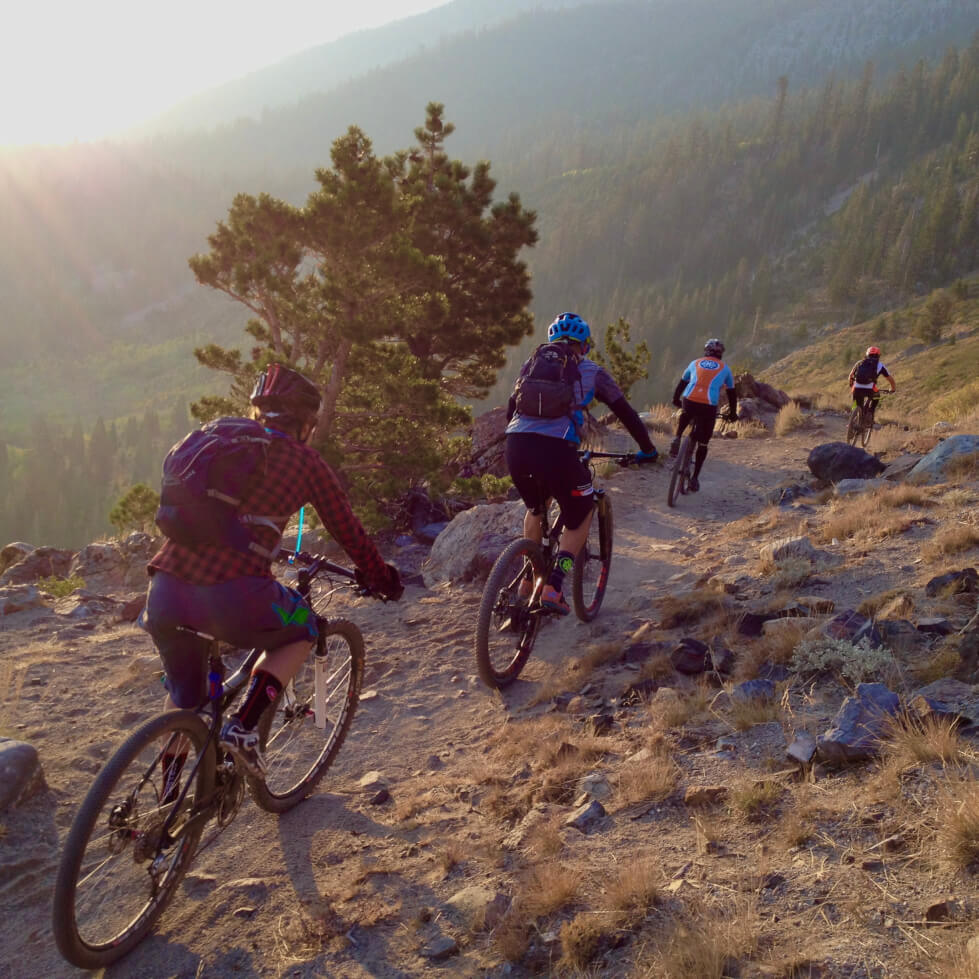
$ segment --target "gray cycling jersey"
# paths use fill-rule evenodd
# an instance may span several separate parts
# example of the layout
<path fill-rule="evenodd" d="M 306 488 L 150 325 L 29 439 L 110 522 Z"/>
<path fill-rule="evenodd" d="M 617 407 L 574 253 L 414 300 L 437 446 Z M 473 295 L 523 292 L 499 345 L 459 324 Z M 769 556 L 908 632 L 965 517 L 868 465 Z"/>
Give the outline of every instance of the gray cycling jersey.
<path fill-rule="evenodd" d="M 579 363 L 581 382 L 576 384 L 576 407 L 572 417 L 540 418 L 524 416 L 516 412 L 506 428 L 506 434 L 525 433 L 540 434 L 563 439 L 580 444 L 579 432 L 584 420 L 584 412 L 594 399 L 608 405 L 623 397 L 623 393 L 611 376 L 604 368 L 587 358 L 583 358 Z M 531 357 L 521 367 L 520 377 L 528 371 Z"/>

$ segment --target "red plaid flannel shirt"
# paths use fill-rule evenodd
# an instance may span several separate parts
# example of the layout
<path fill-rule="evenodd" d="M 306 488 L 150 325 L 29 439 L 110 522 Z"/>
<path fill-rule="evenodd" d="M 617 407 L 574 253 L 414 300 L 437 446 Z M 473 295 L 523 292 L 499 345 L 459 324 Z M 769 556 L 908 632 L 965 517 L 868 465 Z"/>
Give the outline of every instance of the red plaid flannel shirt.
<path fill-rule="evenodd" d="M 292 438 L 275 438 L 270 445 L 265 479 L 246 496 L 240 508 L 242 513 L 271 517 L 283 529 L 289 518 L 307 503 L 311 503 L 328 531 L 363 573 L 369 586 L 383 590 L 389 581 L 389 574 L 381 556 L 352 511 L 345 493 L 332 469 L 314 450 Z M 156 570 L 164 571 L 195 585 L 212 585 L 242 576 L 272 577 L 271 562 L 261 556 L 215 545 L 201 545 L 190 549 L 168 539 L 150 561 L 148 567 L 150 575 Z M 275 537 L 270 527 L 252 526 L 252 531 L 257 542 L 267 549 L 274 547 Z"/>

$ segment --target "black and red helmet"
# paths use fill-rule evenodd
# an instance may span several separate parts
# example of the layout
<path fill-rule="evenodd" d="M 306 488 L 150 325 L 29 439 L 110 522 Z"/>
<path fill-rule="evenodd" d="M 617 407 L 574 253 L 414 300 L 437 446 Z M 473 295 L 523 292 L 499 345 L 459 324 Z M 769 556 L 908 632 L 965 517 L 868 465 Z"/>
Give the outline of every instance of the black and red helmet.
<path fill-rule="evenodd" d="M 250 398 L 251 403 L 266 415 L 270 416 L 283 415 L 302 421 L 318 414 L 321 402 L 320 392 L 310 380 L 300 373 L 277 363 L 272 363 L 258 377 Z"/>
<path fill-rule="evenodd" d="M 868 358 L 879 358 L 881 354 L 880 349 L 876 346 L 871 346 L 867 348 L 865 356 Z"/>

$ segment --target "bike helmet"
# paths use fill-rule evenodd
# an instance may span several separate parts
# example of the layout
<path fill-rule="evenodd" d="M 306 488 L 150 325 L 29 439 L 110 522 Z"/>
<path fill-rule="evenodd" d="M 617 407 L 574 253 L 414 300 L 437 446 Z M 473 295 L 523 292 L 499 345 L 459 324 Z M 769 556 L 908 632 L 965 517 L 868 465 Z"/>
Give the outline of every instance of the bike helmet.
<path fill-rule="evenodd" d="M 711 338 L 705 343 L 704 350 L 705 355 L 719 358 L 723 356 L 725 349 L 725 347 L 721 340 L 715 338 Z"/>
<path fill-rule="evenodd" d="M 316 386 L 307 378 L 298 372 L 274 362 L 260 374 L 251 395 L 250 400 L 266 417 L 287 417 L 300 421 L 304 421 L 317 414 L 321 403 L 321 396 Z"/>
<path fill-rule="evenodd" d="M 881 352 L 879 348 L 875 346 L 871 346 L 867 348 L 865 356 L 869 357 L 880 358 Z"/>
<path fill-rule="evenodd" d="M 571 312 L 563 312 L 548 327 L 547 336 L 548 342 L 552 342 L 565 339 L 574 340 L 582 344 L 586 349 L 590 344 L 590 328 L 587 322 L 575 313 Z"/>

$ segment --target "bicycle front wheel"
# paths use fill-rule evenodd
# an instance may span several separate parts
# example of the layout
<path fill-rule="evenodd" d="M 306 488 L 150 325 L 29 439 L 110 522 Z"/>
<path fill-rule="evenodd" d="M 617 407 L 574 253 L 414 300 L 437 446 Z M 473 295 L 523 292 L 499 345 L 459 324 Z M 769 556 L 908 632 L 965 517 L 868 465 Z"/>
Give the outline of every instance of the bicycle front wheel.
<path fill-rule="evenodd" d="M 172 711 L 155 718 L 132 734 L 100 772 L 78 811 L 68 835 L 55 884 L 52 925 L 57 948 L 68 962 L 82 969 L 102 969 L 125 955 L 146 935 L 171 898 L 193 855 L 203 829 L 204 819 L 190 819 L 195 803 L 207 802 L 214 788 L 215 752 L 208 740 L 208 729 L 196 712 Z M 176 817 L 165 825 L 196 765 L 197 769 Z"/>
<path fill-rule="evenodd" d="M 851 412 L 848 422 L 846 436 L 846 440 L 849 445 L 855 445 L 858 438 L 861 432 L 861 424 L 860 409 L 855 407 Z"/>
<path fill-rule="evenodd" d="M 587 540 L 576 558 L 573 571 L 572 586 L 573 605 L 577 617 L 582 621 L 589 622 L 595 618 L 601 606 L 607 586 L 612 553 L 613 533 L 613 522 L 611 500 L 604 494 L 597 499 Z"/>
<path fill-rule="evenodd" d="M 334 761 L 350 729 L 361 691 L 364 669 L 364 646 L 362 634 L 354 623 L 340 619 L 324 621 L 321 626 L 324 638 L 322 656 L 311 654 L 277 698 L 266 709 L 259 721 L 258 729 L 267 764 L 265 781 L 248 776 L 250 791 L 257 804 L 269 812 L 281 813 L 291 809 L 311 793 Z"/>
<path fill-rule="evenodd" d="M 541 621 L 540 610 L 534 608 L 540 580 L 544 574 L 544 565 L 540 547 L 530 539 L 518 539 L 507 546 L 493 566 L 484 588 L 477 619 L 475 649 L 478 672 L 484 683 L 491 688 L 502 688 L 517 678 L 531 653 Z"/>

